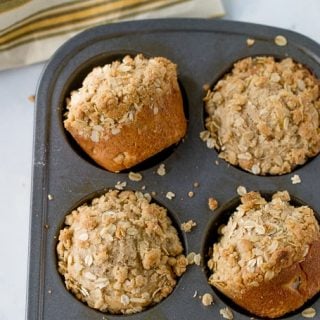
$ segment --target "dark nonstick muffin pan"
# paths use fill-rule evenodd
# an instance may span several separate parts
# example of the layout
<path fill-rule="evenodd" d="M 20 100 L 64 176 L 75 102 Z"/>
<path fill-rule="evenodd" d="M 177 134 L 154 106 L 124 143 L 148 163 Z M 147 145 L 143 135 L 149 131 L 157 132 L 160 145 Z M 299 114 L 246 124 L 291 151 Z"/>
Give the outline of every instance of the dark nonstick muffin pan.
<path fill-rule="evenodd" d="M 217 238 L 217 226 L 226 220 L 239 201 L 236 190 L 240 184 L 249 190 L 260 191 L 265 194 L 271 194 L 279 190 L 288 190 L 294 199 L 293 203 L 305 203 L 320 213 L 320 181 L 318 174 L 320 167 L 319 155 L 289 174 L 278 176 L 256 176 L 219 160 L 216 151 L 208 148 L 199 138 L 199 133 L 204 130 L 204 86 L 213 86 L 232 66 L 239 59 L 250 56 L 270 55 L 280 59 L 288 56 L 307 67 L 320 79 L 320 46 L 302 35 L 286 30 L 240 22 L 180 19 L 121 23 L 97 27 L 84 32 L 70 40 L 57 51 L 43 72 L 37 93 L 34 141 L 33 182 L 30 239 L 28 301 L 27 319 L 64 319 L 68 320 L 97 319 L 144 319 L 149 320 L 180 319 L 223 319 L 218 311 L 228 305 L 236 319 L 250 319 L 251 315 L 235 305 L 210 286 L 207 279 L 206 256 L 210 246 Z M 167 208 L 170 216 L 178 229 L 182 221 L 195 220 L 198 225 L 189 233 L 180 232 L 180 237 L 186 253 L 194 252 L 202 254 L 201 266 L 191 265 L 179 280 L 172 294 L 158 304 L 140 313 L 125 316 L 105 314 L 91 308 L 79 301 L 65 288 L 63 280 L 58 272 L 56 252 L 57 237 L 67 214 L 79 205 L 113 187 L 119 181 L 127 181 L 127 189 L 140 190 L 145 187 L 144 192 L 156 192 L 154 200 Z M 178 65 L 179 81 L 184 97 L 184 107 L 189 120 L 187 134 L 183 141 L 134 169 L 143 175 L 142 181 L 135 182 L 128 180 L 128 173 L 111 173 L 98 166 L 84 154 L 63 128 L 63 115 L 65 111 L 65 100 L 72 90 L 79 88 L 84 78 L 93 67 L 105 64 L 129 54 L 134 55 L 140 53 L 148 57 L 161 56 L 168 58 Z M 320 300 L 318 295 L 299 310 L 285 317 L 287 319 L 302 319 L 301 311 L 311 305 L 320 312 Z M 214 305 L 207 307 L 203 306 L 199 297 L 210 292 L 214 298 Z M 208 197 L 215 197 L 219 202 L 219 208 L 213 212 L 208 209 Z M 273 39 L 278 35 L 283 35 L 288 41 L 287 46 L 277 46 Z M 160 163 L 165 163 L 167 174 L 161 177 L 155 173 Z M 303 181 L 299 184 L 293 185 L 290 178 L 297 173 Z M 171 201 L 165 196 L 169 190 L 177 195 Z M 255 39 L 255 44 L 249 48 L 246 41 L 249 37 Z M 188 197 L 188 191 L 194 191 L 194 197 Z M 195 182 L 199 182 L 199 187 L 194 187 Z"/>

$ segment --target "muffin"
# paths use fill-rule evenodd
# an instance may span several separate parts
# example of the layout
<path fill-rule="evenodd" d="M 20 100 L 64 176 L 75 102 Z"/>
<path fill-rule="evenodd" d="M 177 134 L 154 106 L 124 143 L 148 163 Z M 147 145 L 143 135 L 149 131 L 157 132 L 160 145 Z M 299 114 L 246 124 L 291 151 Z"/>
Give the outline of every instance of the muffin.
<path fill-rule="evenodd" d="M 133 58 L 129 56 L 124 57 L 122 61 L 115 61 L 102 67 L 95 67 L 84 80 L 81 88 L 72 92 L 67 102 L 64 126 L 84 151 L 97 163 L 106 169 L 115 172 L 129 168 L 156 154 L 179 141 L 186 134 L 186 121 L 183 108 L 183 102 L 177 78 L 176 65 L 167 59 L 160 57 L 147 59 L 141 53 Z"/>
<path fill-rule="evenodd" d="M 254 174 L 267 175 L 279 175 L 291 172 L 298 165 L 304 164 L 308 158 L 313 157 L 320 152 L 320 82 L 305 67 L 289 58 L 277 62 L 273 57 L 250 57 L 236 62 L 230 73 L 217 83 L 213 90 L 209 90 L 205 98 L 205 108 L 208 115 L 205 121 L 206 130 L 200 134 L 210 148 L 215 147 L 219 152 L 219 157 L 230 163 Z"/>
<path fill-rule="evenodd" d="M 312 209 L 306 206 L 295 207 L 290 204 L 290 197 L 287 191 L 274 193 L 272 199 L 269 203 L 258 192 L 250 192 L 241 197 L 241 203 L 231 217 L 226 225 L 221 228 L 221 238 L 213 246 L 208 265 L 211 274 L 208 282 L 230 298 L 237 304 L 256 316 L 271 318 L 279 317 L 298 308 L 320 291 L 320 237 L 319 226 Z"/>
<path fill-rule="evenodd" d="M 60 232 L 57 248 L 58 260 L 58 269 L 65 281 L 66 287 L 80 300 L 86 303 L 91 307 L 102 311 L 117 314 L 126 314 L 138 312 L 149 306 L 159 302 L 170 294 L 176 285 L 177 279 L 185 271 L 187 262 L 183 252 L 183 248 L 176 231 L 167 215 L 166 209 L 154 203 L 150 203 L 150 195 L 131 191 L 110 190 L 105 194 L 92 200 L 91 204 L 84 204 L 65 217 L 65 226 Z"/>

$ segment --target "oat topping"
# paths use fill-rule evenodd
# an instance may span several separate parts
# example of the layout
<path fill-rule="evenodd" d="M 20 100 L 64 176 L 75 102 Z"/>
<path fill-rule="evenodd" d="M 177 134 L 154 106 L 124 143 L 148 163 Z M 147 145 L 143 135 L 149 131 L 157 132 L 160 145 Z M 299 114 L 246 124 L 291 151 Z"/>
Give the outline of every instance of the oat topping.
<path fill-rule="evenodd" d="M 181 224 L 181 230 L 185 232 L 191 232 L 193 228 L 197 225 L 196 222 L 192 221 L 194 220 L 190 220 Z"/>
<path fill-rule="evenodd" d="M 139 173 L 129 172 L 128 177 L 131 181 L 135 181 L 136 182 L 141 181 L 143 177 L 142 174 Z"/>
<path fill-rule="evenodd" d="M 238 292 L 242 289 L 257 286 L 260 282 L 272 280 L 284 267 L 303 260 L 309 249 L 309 244 L 320 237 L 319 226 L 312 209 L 306 206 L 295 207 L 290 204 L 290 197 L 287 191 L 274 193 L 271 201 L 267 202 L 258 192 L 249 192 L 241 197 L 241 203 L 230 218 L 226 226 L 221 229 L 222 236 L 218 242 L 214 244 L 212 257 L 208 262 L 208 267 L 213 272 L 209 280 L 211 284 L 219 288 L 227 288 L 232 292 Z"/>
<path fill-rule="evenodd" d="M 206 131 L 201 132 L 200 136 L 209 148 L 215 147 L 219 152 L 219 157 L 254 174 L 264 175 L 268 174 L 275 175 L 291 172 L 298 165 L 304 164 L 309 157 L 313 157 L 319 153 L 320 149 L 320 81 L 313 76 L 308 69 L 289 58 L 276 62 L 273 57 L 251 57 L 236 62 L 231 72 L 218 82 L 213 90 L 209 90 L 204 100 L 208 116 L 205 121 Z"/>
<path fill-rule="evenodd" d="M 66 287 L 78 298 L 93 308 L 112 313 L 131 313 L 138 312 L 150 305 L 157 303 L 170 294 L 176 284 L 176 278 L 186 270 L 187 260 L 183 254 L 183 248 L 178 237 L 177 232 L 167 214 L 166 209 L 154 203 L 150 203 L 150 199 L 140 192 L 111 190 L 100 197 L 94 199 L 91 203 L 82 205 L 66 217 L 64 229 L 60 231 L 59 240 L 57 248 L 59 272 L 64 276 Z"/>
<path fill-rule="evenodd" d="M 287 40 L 284 36 L 280 35 L 279 35 L 275 37 L 274 41 L 276 45 L 281 46 L 286 46 L 287 44 Z"/>
<path fill-rule="evenodd" d="M 208 205 L 210 210 L 213 211 L 218 208 L 218 202 L 215 198 L 211 197 L 208 200 Z"/>
<path fill-rule="evenodd" d="M 296 174 L 291 177 L 292 184 L 297 184 L 301 183 L 301 179 L 299 175 Z"/>
<path fill-rule="evenodd" d="M 125 56 L 122 61 L 116 61 L 101 67 L 96 67 L 87 76 L 84 80 L 81 88 L 75 91 L 71 92 L 71 96 L 67 100 L 67 108 L 65 126 L 74 128 L 83 137 L 90 138 L 94 142 L 98 142 L 102 139 L 107 140 L 109 136 L 120 134 L 122 127 L 133 122 L 138 113 L 145 108 L 151 108 L 155 116 L 159 113 L 159 106 L 156 101 L 158 100 L 150 96 L 149 92 L 154 92 L 160 96 L 164 92 L 172 92 L 172 81 L 168 81 L 176 76 L 176 66 L 171 62 L 165 58 L 159 57 L 148 59 L 140 54 L 133 58 L 129 56 Z"/>
<path fill-rule="evenodd" d="M 189 199 L 190 198 L 194 197 L 194 195 L 195 195 L 193 191 L 189 191 L 188 194 Z"/>
<path fill-rule="evenodd" d="M 166 172 L 165 164 L 160 164 L 157 170 L 157 174 L 161 176 L 163 176 L 167 173 Z"/>
<path fill-rule="evenodd" d="M 306 308 L 306 309 L 302 311 L 301 315 L 306 318 L 314 318 L 316 315 L 316 310 L 314 308 L 310 307 L 311 308 Z"/>
<path fill-rule="evenodd" d="M 200 186 L 199 182 L 194 182 L 193 186 L 196 188 L 198 188 Z"/>
<path fill-rule="evenodd" d="M 48 200 L 50 200 L 50 201 L 54 199 L 54 197 L 50 194 L 48 194 Z"/>
<path fill-rule="evenodd" d="M 202 304 L 205 306 L 211 306 L 209 305 L 213 304 L 213 296 L 209 293 L 205 293 L 202 297 Z"/>
<path fill-rule="evenodd" d="M 249 37 L 246 41 L 248 47 L 250 47 L 254 45 L 255 41 L 254 39 L 250 38 Z"/>
<path fill-rule="evenodd" d="M 232 311 L 227 307 L 223 308 L 221 308 L 220 311 L 219 311 L 223 318 L 228 320 L 232 320 L 234 319 Z"/>
<path fill-rule="evenodd" d="M 175 198 L 175 193 L 174 193 L 170 191 L 166 193 L 166 198 L 170 200 L 173 200 L 171 199 Z"/>
<path fill-rule="evenodd" d="M 197 290 L 196 290 L 193 295 L 193 298 L 196 298 L 198 294 Z"/>
<path fill-rule="evenodd" d="M 115 186 L 116 189 L 118 190 L 122 190 L 126 187 L 127 183 L 125 180 L 124 182 L 118 181 Z"/>

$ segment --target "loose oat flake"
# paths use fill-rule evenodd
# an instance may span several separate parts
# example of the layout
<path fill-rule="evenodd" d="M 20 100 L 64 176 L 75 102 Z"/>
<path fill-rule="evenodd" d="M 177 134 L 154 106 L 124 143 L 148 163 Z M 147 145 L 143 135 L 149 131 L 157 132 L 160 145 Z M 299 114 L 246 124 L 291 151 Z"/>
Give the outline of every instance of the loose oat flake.
<path fill-rule="evenodd" d="M 299 175 L 295 174 L 295 175 L 291 177 L 292 184 L 297 184 L 301 183 L 301 179 Z"/>
<path fill-rule="evenodd" d="M 254 45 L 255 41 L 254 39 L 250 38 L 249 37 L 246 41 L 248 47 L 250 47 Z"/>
<path fill-rule="evenodd" d="M 194 258 L 196 254 L 195 252 L 190 252 L 187 256 L 186 258 L 187 260 L 188 265 L 190 265 L 194 264 Z"/>
<path fill-rule="evenodd" d="M 199 254 L 195 254 L 194 259 L 194 263 L 199 266 L 201 263 L 201 255 Z"/>
<path fill-rule="evenodd" d="M 118 190 L 122 190 L 126 187 L 127 183 L 125 180 L 124 182 L 118 181 L 115 186 L 116 189 Z"/>
<path fill-rule="evenodd" d="M 287 40 L 284 36 L 280 35 L 279 35 L 275 37 L 274 41 L 276 45 L 281 46 L 286 46 L 287 44 Z"/>
<path fill-rule="evenodd" d="M 204 306 L 208 306 L 212 304 L 213 302 L 213 296 L 209 293 L 205 293 L 202 297 L 202 303 Z"/>
<path fill-rule="evenodd" d="M 219 311 L 223 318 L 229 320 L 233 320 L 233 314 L 231 310 L 227 307 L 220 309 L 220 311 Z"/>
<path fill-rule="evenodd" d="M 51 200 L 49 201 L 53 200 L 53 196 L 50 194 L 48 194 L 48 200 Z"/>
<path fill-rule="evenodd" d="M 133 181 L 137 182 L 142 180 L 143 176 L 139 173 L 129 172 L 128 177 L 131 181 Z"/>
<path fill-rule="evenodd" d="M 316 310 L 314 308 L 310 307 L 311 308 L 308 308 L 302 311 L 301 315 L 306 318 L 314 318 L 316 315 Z"/>
<path fill-rule="evenodd" d="M 190 198 L 194 197 L 194 192 L 193 191 L 189 191 L 188 194 L 189 199 Z"/>
<path fill-rule="evenodd" d="M 175 193 L 174 193 L 170 191 L 168 193 L 167 191 L 166 197 L 167 199 L 172 200 L 174 197 L 175 199 Z"/>
<path fill-rule="evenodd" d="M 238 186 L 237 191 L 238 195 L 242 196 L 246 194 L 247 192 L 246 188 L 243 186 Z"/>
<path fill-rule="evenodd" d="M 161 176 L 164 176 L 166 173 L 166 169 L 164 164 L 160 164 L 160 165 L 157 170 L 157 174 Z"/>
<path fill-rule="evenodd" d="M 186 232 L 190 232 L 192 231 L 192 227 L 193 228 L 197 225 L 196 222 L 192 221 L 194 220 L 189 220 L 189 221 L 182 223 L 181 226 L 182 231 Z"/>

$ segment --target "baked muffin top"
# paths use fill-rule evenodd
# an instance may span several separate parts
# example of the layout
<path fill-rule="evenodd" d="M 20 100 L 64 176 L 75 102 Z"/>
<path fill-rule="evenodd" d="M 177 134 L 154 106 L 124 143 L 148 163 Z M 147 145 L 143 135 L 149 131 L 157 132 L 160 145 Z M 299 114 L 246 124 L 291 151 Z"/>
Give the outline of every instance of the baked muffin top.
<path fill-rule="evenodd" d="M 233 69 L 221 80 L 217 83 L 213 90 L 209 90 L 204 100 L 208 116 L 205 121 L 207 131 L 201 132 L 201 138 L 206 141 L 208 147 L 215 147 L 219 152 L 219 156 L 229 162 L 255 174 L 264 175 L 268 174 L 275 175 L 291 172 L 296 166 L 304 164 L 308 158 L 317 155 L 320 149 L 320 82 L 312 75 L 308 69 L 289 58 L 277 61 L 272 57 L 249 57 L 235 63 Z"/>
<path fill-rule="evenodd" d="M 97 142 L 108 139 L 109 135 L 116 135 L 120 133 L 123 126 L 132 123 L 139 112 L 146 108 L 152 109 L 155 115 L 159 112 L 159 108 L 163 103 L 164 92 L 167 95 L 174 91 L 180 91 L 177 81 L 176 65 L 164 57 L 146 58 L 141 54 L 139 54 L 133 58 L 128 55 L 124 57 L 122 61 L 115 61 L 102 67 L 95 67 L 86 77 L 83 82 L 82 87 L 75 91 L 71 92 L 71 96 L 67 100 L 67 107 L 66 118 L 64 122 L 65 127 L 71 129 L 76 130 L 80 135 L 86 138 L 90 138 L 92 142 Z"/>
<path fill-rule="evenodd" d="M 230 291 L 238 294 L 244 289 L 257 286 L 262 282 L 270 280 L 277 276 L 283 269 L 303 260 L 308 253 L 310 244 L 320 238 L 319 226 L 312 209 L 306 206 L 295 207 L 290 204 L 290 197 L 287 191 L 274 193 L 270 202 L 266 201 L 258 192 L 249 192 L 241 197 L 241 203 L 231 217 L 226 225 L 221 227 L 221 239 L 213 245 L 213 252 L 211 258 L 208 262 L 208 266 L 212 273 L 209 280 L 211 284 L 224 287 L 228 287 Z"/>
<path fill-rule="evenodd" d="M 78 298 L 93 308 L 112 313 L 132 313 L 141 311 L 146 307 L 157 303 L 170 294 L 176 284 L 176 278 L 185 271 L 187 262 L 183 254 L 183 248 L 176 231 L 167 215 L 166 209 L 154 203 L 150 203 L 151 199 L 149 194 L 143 194 L 139 192 L 111 190 L 105 194 L 95 199 L 89 204 L 82 205 L 66 217 L 65 226 L 60 232 L 57 248 L 59 272 L 64 276 L 66 286 Z"/>

